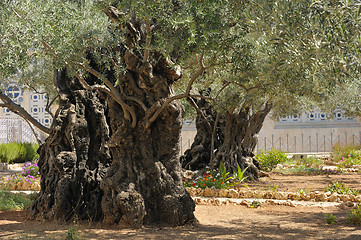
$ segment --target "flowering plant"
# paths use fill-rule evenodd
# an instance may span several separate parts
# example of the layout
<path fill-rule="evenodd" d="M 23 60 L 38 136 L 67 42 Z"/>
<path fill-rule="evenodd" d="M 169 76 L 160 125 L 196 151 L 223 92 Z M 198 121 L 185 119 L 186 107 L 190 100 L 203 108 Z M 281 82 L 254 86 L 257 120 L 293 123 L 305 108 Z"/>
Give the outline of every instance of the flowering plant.
<path fill-rule="evenodd" d="M 38 167 L 37 163 L 32 163 L 28 162 L 22 169 L 22 175 L 25 176 L 40 177 L 39 167 Z"/>
<path fill-rule="evenodd" d="M 29 176 L 25 176 L 17 174 L 18 175 L 13 175 L 6 177 L 4 177 L 0 178 L 0 188 L 3 189 L 13 189 L 20 184 L 24 185 L 24 183 L 30 185 L 34 184 L 37 180 L 36 181 L 35 177 L 28 175 Z"/>
<path fill-rule="evenodd" d="M 183 178 L 184 186 L 187 187 L 192 187 L 204 189 L 207 187 L 210 188 L 222 189 L 227 187 L 225 183 L 222 181 L 220 173 L 215 172 L 217 171 L 211 170 L 206 170 L 206 172 L 202 173 L 200 173 L 197 171 L 194 172 L 194 176 L 192 178 L 184 179 Z"/>
<path fill-rule="evenodd" d="M 353 156 L 353 154 L 350 154 L 346 156 L 348 157 L 344 157 L 342 156 L 340 161 L 337 164 L 337 165 L 339 168 L 343 168 L 350 167 L 354 165 L 360 165 L 361 163 L 361 156 Z"/>
<path fill-rule="evenodd" d="M 204 189 L 207 187 L 209 188 L 224 189 L 228 189 L 228 187 L 237 185 L 242 183 L 247 177 L 244 177 L 244 174 L 247 168 L 242 171 L 239 165 L 237 163 L 238 172 L 231 175 L 226 170 L 223 164 L 220 164 L 219 172 L 216 170 L 211 170 L 207 166 L 204 172 L 194 171 L 193 177 L 189 178 L 184 178 L 183 181 L 185 187 L 192 187 Z"/>

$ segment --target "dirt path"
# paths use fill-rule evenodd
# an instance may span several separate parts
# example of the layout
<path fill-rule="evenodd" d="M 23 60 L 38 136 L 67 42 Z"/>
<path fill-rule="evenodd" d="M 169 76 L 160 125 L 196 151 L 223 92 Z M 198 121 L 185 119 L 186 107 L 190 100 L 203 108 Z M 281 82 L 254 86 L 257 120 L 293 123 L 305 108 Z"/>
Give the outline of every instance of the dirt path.
<path fill-rule="evenodd" d="M 197 205 L 195 214 L 200 224 L 174 228 L 146 227 L 142 229 L 131 229 L 118 226 L 105 226 L 86 223 L 76 223 L 64 224 L 52 222 L 27 221 L 23 211 L 0 212 L 0 239 L 64 239 L 68 230 L 74 227 L 82 239 L 163 239 L 167 240 L 186 239 L 284 239 L 338 239 L 361 240 L 361 226 L 357 226 L 346 223 L 347 217 L 347 212 L 351 210 L 338 207 L 304 207 L 300 206 L 294 207 L 264 204 L 259 208 L 249 208 L 242 205 L 224 205 L 220 206 L 206 205 Z M 269 178 L 262 178 L 259 182 L 250 184 L 251 189 L 265 188 L 275 183 L 281 185 L 280 190 L 296 191 L 301 188 L 307 188 L 313 191 L 323 191 L 328 184 L 337 181 L 341 182 L 351 188 L 361 190 L 361 174 L 349 174 L 347 175 L 313 176 L 303 176 L 273 175 Z M 326 223 L 325 213 L 333 213 L 337 218 L 336 224 L 330 225 Z"/>
<path fill-rule="evenodd" d="M 4 212 L 0 212 L 0 239 L 64 239 L 68 230 L 73 227 L 77 228 L 77 232 L 82 239 L 163 239 L 167 240 L 182 239 L 299 239 L 361 239 L 361 227 L 352 225 L 346 224 L 347 210 L 336 208 L 303 207 L 295 208 L 283 206 L 263 206 L 257 209 L 249 208 L 244 206 L 232 205 L 217 206 L 207 205 L 197 205 L 195 214 L 200 223 L 195 226 L 187 226 L 172 228 L 146 227 L 142 229 L 132 229 L 119 227 L 93 226 L 86 224 L 57 224 L 53 222 L 44 222 L 28 221 L 24 220 L 24 212 L 20 211 Z M 327 224 L 325 218 L 325 213 L 332 213 L 337 216 L 338 223 L 331 225 Z"/>

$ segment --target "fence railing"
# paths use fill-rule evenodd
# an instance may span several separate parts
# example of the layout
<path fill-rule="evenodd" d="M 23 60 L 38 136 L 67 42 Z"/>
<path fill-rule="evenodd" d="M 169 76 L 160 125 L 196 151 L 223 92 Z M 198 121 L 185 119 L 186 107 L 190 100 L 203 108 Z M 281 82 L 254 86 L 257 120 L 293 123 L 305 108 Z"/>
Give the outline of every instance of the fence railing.
<path fill-rule="evenodd" d="M 331 133 L 328 135 L 315 133 L 314 135 L 307 135 L 302 134 L 297 136 L 287 134 L 284 136 L 277 136 L 273 134 L 269 137 L 262 137 L 258 139 L 258 144 L 256 148 L 257 152 L 262 149 L 267 151 L 273 148 L 278 150 L 285 151 L 291 153 L 318 152 L 331 152 L 335 144 L 340 145 L 361 145 L 361 136 L 354 134 L 349 134 L 345 132 L 344 134 L 338 134 L 336 135 Z"/>
<path fill-rule="evenodd" d="M 0 143 L 19 142 L 36 142 L 36 139 L 30 127 L 27 122 L 20 118 L 0 118 Z"/>

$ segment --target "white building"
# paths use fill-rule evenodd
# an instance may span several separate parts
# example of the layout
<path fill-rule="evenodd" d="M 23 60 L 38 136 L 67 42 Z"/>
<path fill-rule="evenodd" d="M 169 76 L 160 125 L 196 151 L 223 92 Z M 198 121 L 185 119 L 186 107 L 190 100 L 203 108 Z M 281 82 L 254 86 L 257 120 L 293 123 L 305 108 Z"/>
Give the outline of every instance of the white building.
<path fill-rule="evenodd" d="M 12 99 L 15 103 L 20 105 L 34 117 L 38 121 L 43 125 L 50 128 L 52 122 L 52 118 L 50 114 L 46 112 L 46 108 L 47 100 L 45 94 L 41 94 L 31 91 L 24 91 L 18 86 L 14 83 L 7 85 L 5 92 L 4 93 Z M 0 143 L 15 142 L 36 142 L 36 139 L 32 130 L 27 122 L 23 119 L 17 115 L 13 113 L 6 108 L 0 108 Z M 40 137 L 42 132 L 37 131 L 34 127 L 34 129 Z"/>
<path fill-rule="evenodd" d="M 255 151 L 266 150 L 273 148 L 291 153 L 300 153 L 331 152 L 334 145 L 346 145 L 350 144 L 357 145 L 361 145 L 361 123 L 358 119 L 345 116 L 341 110 L 336 110 L 333 117 L 321 112 L 310 112 L 299 115 L 289 116 L 278 121 L 272 120 L 269 115 L 266 119 L 258 137 L 258 144 Z M 189 121 L 185 121 L 183 125 L 182 131 L 181 154 L 190 147 L 196 134 L 195 124 Z"/>

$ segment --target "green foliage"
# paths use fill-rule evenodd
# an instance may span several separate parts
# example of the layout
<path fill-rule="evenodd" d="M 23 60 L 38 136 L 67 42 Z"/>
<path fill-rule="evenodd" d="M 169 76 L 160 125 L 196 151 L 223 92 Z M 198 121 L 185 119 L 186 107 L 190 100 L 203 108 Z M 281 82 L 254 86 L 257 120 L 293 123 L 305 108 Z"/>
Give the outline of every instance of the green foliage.
<path fill-rule="evenodd" d="M 361 205 L 357 205 L 357 208 L 352 210 L 353 211 L 348 212 L 348 217 L 347 221 L 350 223 L 357 225 L 361 225 Z"/>
<path fill-rule="evenodd" d="M 273 192 L 277 192 L 283 190 L 281 189 L 285 187 L 284 186 L 282 183 L 278 183 L 273 181 L 265 184 L 267 185 L 265 186 L 267 190 L 269 190 Z M 286 192 L 288 189 L 287 187 Z"/>
<path fill-rule="evenodd" d="M 183 179 L 184 185 L 186 187 L 192 187 L 204 189 L 207 187 L 209 188 L 222 189 L 227 188 L 227 184 L 223 181 L 219 172 L 212 170 L 208 170 L 204 172 L 194 171 L 194 175 L 192 178 L 188 179 Z"/>
<path fill-rule="evenodd" d="M 226 183 L 227 182 L 232 179 L 232 176 L 228 176 L 230 173 L 226 171 L 226 169 L 223 164 L 221 161 L 219 171 L 221 175 L 222 182 Z"/>
<path fill-rule="evenodd" d="M 34 199 L 34 195 L 28 195 L 20 193 L 13 193 L 6 191 L 0 191 L 0 211 L 6 211 L 13 210 L 24 209 L 31 204 L 31 203 Z"/>
<path fill-rule="evenodd" d="M 351 189 L 343 184 L 339 182 L 333 182 L 333 183 L 327 186 L 325 190 L 325 192 L 334 192 L 340 194 L 344 194 L 353 195 L 357 196 L 358 194 L 358 190 L 352 189 Z"/>
<path fill-rule="evenodd" d="M 66 234 L 66 235 L 65 239 L 68 240 L 77 240 L 81 239 L 77 231 L 76 227 L 73 227 L 69 228 Z"/>
<path fill-rule="evenodd" d="M 25 176 L 40 177 L 39 167 L 38 167 L 37 163 L 32 163 L 28 162 L 22 169 L 22 175 Z"/>
<path fill-rule="evenodd" d="M 359 145 L 349 145 L 343 146 L 335 145 L 333 148 L 333 152 L 331 153 L 331 157 L 332 159 L 340 168 L 351 167 L 354 165 L 360 165 L 361 163 L 361 146 Z"/>
<path fill-rule="evenodd" d="M 250 206 L 248 207 L 252 208 L 256 208 L 261 207 L 261 203 L 259 201 L 255 200 L 250 204 Z"/>
<path fill-rule="evenodd" d="M 335 216 L 332 214 L 325 214 L 326 218 L 326 222 L 329 224 L 333 224 L 336 223 L 336 216 Z"/>
<path fill-rule="evenodd" d="M 220 171 L 214 170 L 210 170 L 207 167 L 205 171 L 194 171 L 194 176 L 189 179 L 184 178 L 183 181 L 185 187 L 192 187 L 204 189 L 207 187 L 209 188 L 222 189 L 228 189 L 229 187 L 238 185 L 242 183 L 247 177 L 243 176 L 247 168 L 242 171 L 238 164 L 238 173 L 231 175 L 226 170 L 223 164 L 221 164 L 219 170 Z M 247 187 L 246 185 L 243 186 Z"/>
<path fill-rule="evenodd" d="M 264 150 L 262 150 L 258 153 L 255 155 L 255 159 L 261 164 L 263 170 L 267 171 L 271 171 L 273 169 L 278 165 L 276 164 L 285 163 L 283 162 L 287 161 L 287 156 L 284 151 L 279 151 L 275 149 L 272 149 L 266 153 Z"/>
<path fill-rule="evenodd" d="M 0 144 L 0 161 L 6 163 L 20 163 L 30 161 L 32 161 L 39 157 L 37 153 L 38 146 L 37 144 L 27 143 L 6 143 L 8 144 L 2 143 L 4 144 Z"/>

